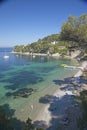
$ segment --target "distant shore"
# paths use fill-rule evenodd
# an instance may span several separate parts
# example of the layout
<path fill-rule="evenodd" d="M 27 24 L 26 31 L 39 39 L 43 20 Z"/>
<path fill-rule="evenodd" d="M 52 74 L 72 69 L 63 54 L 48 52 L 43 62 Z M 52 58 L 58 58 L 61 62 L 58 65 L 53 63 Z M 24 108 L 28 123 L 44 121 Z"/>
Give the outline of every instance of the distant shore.
<path fill-rule="evenodd" d="M 35 53 L 23 52 L 16 52 L 12 51 L 11 53 L 18 55 L 24 55 L 28 56 L 28 55 L 33 57 L 38 56 L 48 56 L 56 58 L 61 58 L 61 57 L 69 59 L 73 59 L 75 58 L 67 55 L 62 55 L 58 53 L 51 54 L 39 53 Z"/>
<path fill-rule="evenodd" d="M 13 49 L 12 53 L 19 55 L 29 55 L 33 57 L 38 56 L 48 56 L 56 58 L 61 58 L 61 57 L 69 59 L 75 59 L 80 60 L 82 58 L 81 53 L 81 51 L 77 50 L 74 54 L 74 51 L 71 55 L 67 54 L 66 55 L 58 53 L 52 53 L 54 54 L 48 53 L 36 53 L 30 52 L 32 53 L 28 52 L 15 52 Z"/>
<path fill-rule="evenodd" d="M 13 55 L 14 54 L 26 55 L 37 56 L 60 56 L 60 54 L 59 53 L 51 54 L 39 53 L 35 53 L 23 52 L 16 52 L 12 51 Z"/>

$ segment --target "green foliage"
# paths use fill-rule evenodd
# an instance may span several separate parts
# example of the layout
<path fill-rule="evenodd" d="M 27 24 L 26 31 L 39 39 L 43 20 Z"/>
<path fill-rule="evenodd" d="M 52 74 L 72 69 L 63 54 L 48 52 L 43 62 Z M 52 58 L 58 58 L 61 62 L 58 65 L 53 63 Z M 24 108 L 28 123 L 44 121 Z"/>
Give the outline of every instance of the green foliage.
<path fill-rule="evenodd" d="M 85 45 L 84 44 L 85 42 L 87 46 L 87 15 L 85 14 L 84 14 L 79 17 L 78 18 L 71 16 L 68 17 L 68 21 L 62 25 L 62 27 L 60 37 L 61 40 L 71 42 L 69 41 L 77 42 L 81 47 Z"/>
<path fill-rule="evenodd" d="M 29 117 L 26 122 L 24 130 L 35 130 L 35 128 L 33 124 L 32 125 L 32 121 Z"/>
<path fill-rule="evenodd" d="M 50 42 L 48 43 L 55 41 L 59 41 L 60 36 L 59 38 L 60 35 L 58 34 L 53 34 L 50 36 L 48 36 L 42 39 L 41 41 Z"/>
<path fill-rule="evenodd" d="M 58 42 L 60 46 L 61 45 L 65 42 L 63 42 L 59 41 L 59 34 L 53 34 L 53 35 L 45 37 L 42 39 L 40 39 L 36 42 L 34 42 L 25 46 L 21 45 L 23 46 L 15 46 L 15 47 L 14 51 L 19 52 L 23 52 L 38 53 L 49 53 L 47 52 L 52 53 L 53 53 L 56 52 L 54 53 L 59 52 L 56 50 L 59 50 L 55 48 L 58 46 L 54 47 L 56 46 L 51 43 L 55 41 L 57 45 Z"/>
<path fill-rule="evenodd" d="M 87 60 L 87 56 L 83 56 L 85 57 L 81 58 L 81 60 Z"/>
<path fill-rule="evenodd" d="M 36 130 L 44 130 L 44 128 L 43 128 L 39 127 L 41 128 L 36 128 Z"/>
<path fill-rule="evenodd" d="M 78 124 L 78 125 L 80 128 L 82 130 L 85 128 L 87 128 L 87 90 L 83 90 L 85 91 L 80 92 L 80 99 L 79 97 L 80 102 L 79 100 L 82 110 L 83 110 L 83 114 L 81 119 L 79 119 Z"/>
<path fill-rule="evenodd" d="M 61 30 L 61 33 L 59 34 L 53 34 L 49 36 L 45 37 L 42 39 L 40 39 L 36 42 L 29 44 L 25 46 L 21 45 L 22 46 L 16 46 L 14 50 L 14 51 L 18 52 L 22 52 L 39 53 L 48 53 L 48 52 L 52 54 L 53 53 L 61 52 L 60 51 L 59 46 L 65 46 L 67 49 L 69 46 L 70 45 L 76 48 L 76 47 L 79 48 L 86 50 L 87 50 L 87 15 L 85 14 L 84 14 L 79 17 L 77 17 L 69 16 L 67 22 L 63 23 Z M 62 50 L 61 49 L 62 53 L 66 54 L 66 49 Z M 55 44 L 54 44 L 51 42 L 55 42 Z"/>
<path fill-rule="evenodd" d="M 4 110 L 0 107 L 0 130 L 14 130 L 13 125 L 11 120 L 7 115 Z"/>
<path fill-rule="evenodd" d="M 43 130 L 45 129 L 41 127 L 35 128 L 34 124 L 33 124 L 31 119 L 29 118 L 28 118 L 25 124 L 25 126 L 23 130 Z"/>
<path fill-rule="evenodd" d="M 7 117 L 7 114 L 1 106 L 0 108 L 0 130 L 16 130 L 15 125 L 13 123 L 12 117 L 11 119 L 8 115 Z M 45 129 L 41 127 L 35 128 L 34 124 L 33 124 L 31 119 L 29 118 L 28 118 L 25 124 L 23 129 L 21 130 L 43 130 Z"/>

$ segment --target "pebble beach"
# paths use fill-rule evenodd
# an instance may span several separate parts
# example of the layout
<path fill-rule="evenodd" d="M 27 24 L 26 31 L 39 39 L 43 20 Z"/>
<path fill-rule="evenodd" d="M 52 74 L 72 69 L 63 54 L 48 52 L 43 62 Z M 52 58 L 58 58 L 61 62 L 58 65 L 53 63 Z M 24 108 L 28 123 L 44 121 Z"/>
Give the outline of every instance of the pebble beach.
<path fill-rule="evenodd" d="M 77 104 L 74 97 L 79 95 L 79 92 L 83 91 L 81 90 L 83 89 L 87 90 L 87 86 L 84 85 L 86 84 L 82 84 L 82 89 L 78 88 L 78 89 L 75 93 L 71 90 L 62 90 L 60 89 L 67 86 L 63 86 L 55 92 L 47 105 L 42 109 L 37 117 L 34 122 L 38 122 L 40 123 L 35 123 L 36 125 L 39 124 L 39 126 L 41 126 L 48 130 L 59 130 L 57 129 L 66 130 L 71 130 L 69 129 L 74 130 L 72 129 L 77 130 L 79 130 L 78 125 L 78 119 L 80 119 L 82 115 L 82 110 L 80 108 L 79 104 Z M 82 75 L 82 71 L 80 70 L 72 77 L 77 78 L 75 77 L 80 77 Z M 66 84 L 68 85 L 72 85 L 72 83 L 70 84 Z"/>

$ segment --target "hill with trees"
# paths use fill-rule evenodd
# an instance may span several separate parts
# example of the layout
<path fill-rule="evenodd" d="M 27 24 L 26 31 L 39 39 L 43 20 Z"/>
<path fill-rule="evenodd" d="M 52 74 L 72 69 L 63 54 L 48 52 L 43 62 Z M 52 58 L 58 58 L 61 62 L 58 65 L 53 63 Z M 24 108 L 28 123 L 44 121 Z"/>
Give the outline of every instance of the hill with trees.
<path fill-rule="evenodd" d="M 82 15 L 78 17 L 70 16 L 69 16 L 67 21 L 62 25 L 60 34 L 53 34 L 49 36 L 45 37 L 42 39 L 40 39 L 36 42 L 34 42 L 30 44 L 18 46 L 19 45 L 15 46 L 15 47 L 14 51 L 17 52 L 21 52 L 38 53 L 52 54 L 54 53 L 67 54 L 67 50 L 71 49 L 71 48 L 75 49 L 79 49 L 85 53 L 87 53 L 87 16 L 86 14 L 82 14 Z"/>
<path fill-rule="evenodd" d="M 60 37 L 61 40 L 69 42 L 72 47 L 73 45 L 81 48 L 82 49 L 86 47 L 87 49 L 87 15 L 85 14 L 84 14 L 79 17 L 77 17 L 69 16 L 67 22 L 63 23 L 61 30 Z"/>

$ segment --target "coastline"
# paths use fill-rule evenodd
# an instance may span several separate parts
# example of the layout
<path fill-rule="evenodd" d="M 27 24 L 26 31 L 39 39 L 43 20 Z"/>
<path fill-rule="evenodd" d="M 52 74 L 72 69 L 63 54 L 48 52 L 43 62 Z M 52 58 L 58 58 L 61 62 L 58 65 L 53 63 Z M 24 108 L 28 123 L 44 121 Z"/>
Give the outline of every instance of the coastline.
<path fill-rule="evenodd" d="M 77 111 L 75 111 L 76 107 L 74 108 L 71 107 L 77 104 L 73 101 L 74 99 L 73 96 L 78 95 L 79 92 L 75 91 L 74 93 L 72 90 L 66 90 L 60 89 L 68 86 L 74 87 L 72 86 L 75 84 L 71 84 L 67 83 L 66 85 L 63 85 L 59 88 L 52 92 L 51 96 L 52 98 L 52 100 L 48 103 L 39 107 L 37 107 L 38 111 L 35 106 L 34 110 L 33 111 L 33 107 L 31 104 L 31 108 L 32 110 L 30 110 L 34 113 L 35 110 L 38 112 L 36 113 L 38 114 L 33 115 L 33 116 L 32 120 L 35 125 L 37 126 L 41 126 L 48 130 L 53 130 L 53 129 L 57 130 L 60 126 L 61 130 L 69 130 L 74 126 L 70 126 L 73 124 L 71 123 L 69 123 L 68 126 L 69 128 L 66 129 L 64 123 L 66 123 L 62 120 L 66 117 L 68 117 L 68 113 L 67 110 L 69 109 L 70 113 L 69 113 L 72 118 L 72 114 L 76 114 L 77 117 L 75 118 L 79 118 L 79 116 L 82 116 L 78 114 L 77 116 L 78 111 L 80 111 L 80 110 L 79 106 Z M 82 75 L 82 71 L 80 70 L 72 77 L 76 78 L 81 76 Z M 75 125 L 73 129 L 75 128 L 77 129 L 76 123 L 76 119 L 74 119 L 75 121 L 74 123 Z M 25 110 L 26 112 L 28 110 L 27 107 L 30 107 L 29 105 L 26 105 Z M 21 108 L 21 113 L 22 113 L 25 111 L 22 109 Z M 42 56 L 48 56 L 46 55 L 42 54 Z M 73 112 L 71 114 L 71 111 L 73 108 Z M 74 117 L 71 119 L 68 120 L 72 120 Z M 37 53 L 36 57 L 38 55 Z M 29 55 L 28 53 L 27 55 Z M 50 91 L 52 91 L 51 89 Z M 73 100 L 71 100 L 72 98 Z M 22 116 L 21 117 L 22 119 Z"/>
<path fill-rule="evenodd" d="M 53 130 L 53 129 L 57 130 L 59 128 L 62 130 L 78 129 L 77 126 L 77 118 L 79 118 L 83 115 L 82 114 L 81 110 L 79 106 L 74 100 L 74 96 L 80 95 L 79 94 L 79 93 L 81 90 L 80 91 L 78 87 L 77 93 L 76 91 L 75 93 L 71 90 L 64 90 L 64 91 L 60 88 L 63 88 L 69 85 L 70 86 L 72 86 L 72 84 L 66 84 L 68 85 L 64 85 L 60 87 L 57 91 L 52 94 L 53 98 L 53 100 L 41 109 L 40 112 L 33 122 L 39 121 L 37 122 L 41 122 L 43 123 L 39 125 L 40 127 L 44 127 L 45 130 L 47 129 L 48 130 Z M 81 76 L 82 75 L 82 71 L 80 70 L 72 77 L 76 78 Z M 67 122 L 63 121 L 64 118 L 67 118 L 68 119 Z M 36 123 L 34 124 L 37 126 L 38 126 Z M 70 123 L 69 120 L 72 120 Z M 54 122 L 53 120 L 54 118 Z M 51 123 L 52 121 L 52 125 Z M 73 115 L 74 114 L 76 115 Z"/>
<path fill-rule="evenodd" d="M 56 58 L 58 58 L 62 57 L 68 59 L 75 59 L 80 60 L 80 56 L 79 58 L 77 58 L 78 56 L 78 52 L 77 54 L 73 54 L 72 56 L 67 55 L 63 55 L 63 56 L 59 53 L 47 54 L 49 53 L 45 54 L 47 53 L 36 53 L 22 52 L 18 52 L 12 51 L 11 53 L 18 55 L 24 55 L 29 56 L 27 55 L 34 57 L 35 59 L 35 56 L 48 56 Z"/>
<path fill-rule="evenodd" d="M 23 55 L 35 57 L 36 56 L 48 56 L 52 57 L 57 58 L 61 57 L 69 59 L 74 59 L 70 56 L 65 56 L 67 55 L 61 56 L 61 54 L 57 53 L 51 54 L 39 53 L 35 53 L 23 52 L 16 52 L 12 51 L 11 53 L 18 55 Z"/>
<path fill-rule="evenodd" d="M 11 53 L 15 54 L 24 55 L 37 56 L 47 56 L 49 54 L 41 53 L 35 53 L 23 52 L 16 52 L 12 51 Z"/>
<path fill-rule="evenodd" d="M 67 105 L 69 106 L 70 102 L 68 105 L 67 102 L 68 97 L 66 97 L 66 93 L 70 95 L 69 98 L 71 97 L 70 92 L 71 91 L 67 91 L 67 92 L 62 90 L 61 88 L 63 88 L 68 85 L 68 83 L 61 85 L 55 85 L 53 82 L 50 86 L 50 87 L 47 88 L 42 91 L 36 92 L 38 93 L 34 95 L 36 96 L 30 95 L 32 96 L 26 99 L 22 99 L 20 102 L 20 99 L 15 100 L 14 104 L 11 102 L 10 106 L 14 108 L 15 110 L 16 108 L 15 104 L 17 104 L 17 111 L 15 111 L 15 115 L 14 116 L 18 119 L 25 122 L 28 118 L 29 116 L 31 120 L 32 120 L 36 127 L 37 126 L 39 125 L 45 128 L 45 130 L 49 128 L 51 125 L 51 120 L 55 117 L 55 120 L 58 116 L 62 115 L 62 119 L 64 115 L 65 117 L 65 109 Z M 68 77 L 70 77 L 74 75 L 75 75 L 76 71 L 71 70 L 72 72 L 71 74 L 69 73 Z M 54 120 L 54 124 L 52 128 L 56 125 L 58 124 L 56 120 L 55 122 Z M 57 118 L 58 122 L 62 121 L 61 120 L 61 116 L 58 120 Z M 34 101 L 32 105 L 31 99 L 31 97 L 33 101 Z M 56 111 L 53 110 L 53 108 L 54 110 L 56 105 Z M 54 113 L 55 115 L 56 113 L 56 118 L 55 116 Z M 68 76 L 64 77 L 67 78 L 67 77 Z M 38 99 L 35 98 L 39 97 L 38 98 Z M 38 102 L 39 104 L 39 105 L 37 104 Z M 19 101 L 19 105 L 18 103 Z M 33 104 L 33 108 L 32 106 Z M 45 101 L 47 102 L 44 102 Z"/>
<path fill-rule="evenodd" d="M 74 111 L 77 117 L 74 117 L 71 119 L 68 120 L 72 120 L 74 118 L 75 121 L 74 122 L 74 128 L 72 129 L 76 128 L 77 130 L 76 119 L 80 116 L 82 115 L 78 114 L 77 116 L 78 111 L 80 111 L 80 109 L 78 106 L 78 110 L 74 110 L 77 108 L 72 108 L 76 102 L 74 102 L 74 96 L 79 94 L 78 93 L 78 91 L 77 93 L 75 89 L 74 93 L 72 90 L 64 90 L 61 88 L 67 88 L 67 86 L 73 87 L 73 84 L 71 84 L 67 83 L 61 86 L 54 91 L 54 88 L 53 91 L 51 87 L 49 90 L 51 91 L 50 96 L 51 96 L 51 100 L 47 103 L 45 104 L 41 104 L 40 107 L 36 106 L 33 104 L 31 104 L 31 106 L 28 104 L 28 100 L 27 99 L 27 104 L 25 104 L 25 109 L 23 105 L 21 110 L 19 114 L 18 111 L 15 116 L 17 116 L 18 113 L 19 119 L 22 119 L 22 122 L 25 117 L 25 121 L 24 119 L 25 122 L 28 117 L 28 116 L 33 120 L 31 121 L 35 124 L 36 128 L 38 126 L 42 127 L 46 130 L 46 129 L 49 130 L 55 130 L 53 129 L 57 130 L 59 127 L 61 130 L 70 130 L 73 126 L 72 122 L 71 124 L 70 122 L 68 125 L 69 128 L 66 129 L 65 126 L 63 119 L 67 118 L 69 113 L 72 118 L 72 115 Z M 79 70 L 76 74 L 72 75 L 75 79 L 76 78 L 82 75 L 82 72 L 80 68 L 79 67 Z M 70 113 L 67 112 L 68 108 L 70 112 Z M 31 114 L 33 113 L 34 113 L 32 117 Z M 29 108 L 29 107 L 31 107 L 31 111 Z M 24 113 L 22 114 L 20 116 L 20 113 Z M 49 91 L 47 94 L 49 95 Z M 43 94 L 42 97 L 44 97 Z M 39 101 L 39 96 L 38 99 Z M 69 80 L 71 80 L 70 78 Z M 71 112 L 72 110 L 73 112 Z M 27 112 L 27 116 L 26 114 Z M 20 107 L 19 108 L 20 110 Z"/>

